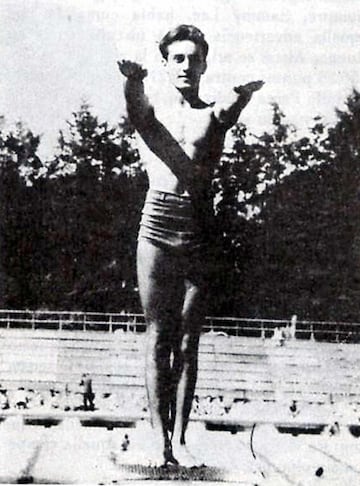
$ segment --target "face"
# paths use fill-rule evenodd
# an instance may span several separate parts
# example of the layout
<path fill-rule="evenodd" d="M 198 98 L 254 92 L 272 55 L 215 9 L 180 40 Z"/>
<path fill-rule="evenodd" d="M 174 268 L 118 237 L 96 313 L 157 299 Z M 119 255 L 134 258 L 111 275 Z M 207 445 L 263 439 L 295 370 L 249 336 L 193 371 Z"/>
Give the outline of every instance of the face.
<path fill-rule="evenodd" d="M 198 89 L 201 76 L 206 70 L 206 64 L 201 47 L 192 41 L 186 40 L 179 41 L 175 41 L 168 46 L 168 59 L 163 61 L 172 84 L 179 90 L 196 90 Z"/>

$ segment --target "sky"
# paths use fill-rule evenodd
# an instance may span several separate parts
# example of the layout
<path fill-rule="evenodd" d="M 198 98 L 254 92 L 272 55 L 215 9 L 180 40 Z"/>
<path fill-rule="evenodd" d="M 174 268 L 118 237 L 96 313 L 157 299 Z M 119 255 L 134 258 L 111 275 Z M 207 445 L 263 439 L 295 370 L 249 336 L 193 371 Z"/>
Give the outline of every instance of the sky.
<path fill-rule="evenodd" d="M 54 152 L 59 131 L 79 108 L 82 101 L 87 101 L 100 120 L 116 124 L 125 111 L 121 77 L 116 66 L 116 59 L 129 58 L 142 63 L 148 69 L 147 90 L 155 95 L 160 95 L 167 81 L 163 71 L 157 43 L 169 29 L 180 23 L 191 23 L 202 29 L 210 45 L 207 71 L 202 80 L 201 94 L 206 101 L 217 100 L 226 90 L 252 80 L 263 79 L 266 84 L 255 96 L 240 118 L 252 133 L 260 133 L 271 125 L 271 102 L 278 102 L 290 122 L 301 131 L 306 131 L 315 116 L 320 115 L 330 125 L 335 119 L 335 108 L 344 109 L 344 101 L 354 87 L 360 89 L 360 0 L 215 0 L 0 0 L 0 113 L 10 128 L 19 119 L 36 134 L 41 134 L 40 157 L 51 157 Z"/>

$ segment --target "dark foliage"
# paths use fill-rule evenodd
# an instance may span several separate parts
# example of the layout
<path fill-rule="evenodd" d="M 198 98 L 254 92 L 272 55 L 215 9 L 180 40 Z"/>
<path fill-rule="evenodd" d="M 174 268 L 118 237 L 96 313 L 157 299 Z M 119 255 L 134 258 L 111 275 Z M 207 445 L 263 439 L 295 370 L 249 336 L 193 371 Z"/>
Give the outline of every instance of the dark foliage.
<path fill-rule="evenodd" d="M 211 313 L 226 315 L 242 315 L 281 318 L 297 313 L 300 318 L 348 320 L 357 320 L 359 313 L 360 257 L 359 206 L 360 95 L 355 91 L 348 97 L 346 110 L 337 112 L 337 123 L 328 128 L 318 116 L 306 136 L 299 136 L 295 128 L 289 124 L 277 104 L 273 105 L 273 128 L 259 136 L 249 134 L 244 124 L 237 125 L 215 173 L 213 184 L 217 225 L 220 231 L 212 284 L 214 295 Z M 132 128 L 125 119 L 115 128 L 99 121 L 84 103 L 68 123 L 68 131 L 60 132 L 58 152 L 51 161 L 42 161 L 36 156 L 40 138 L 19 124 L 14 132 L 0 133 L 0 306 L 14 308 L 38 308 L 98 311 L 139 311 L 135 266 L 136 234 L 147 183 L 135 146 Z"/>

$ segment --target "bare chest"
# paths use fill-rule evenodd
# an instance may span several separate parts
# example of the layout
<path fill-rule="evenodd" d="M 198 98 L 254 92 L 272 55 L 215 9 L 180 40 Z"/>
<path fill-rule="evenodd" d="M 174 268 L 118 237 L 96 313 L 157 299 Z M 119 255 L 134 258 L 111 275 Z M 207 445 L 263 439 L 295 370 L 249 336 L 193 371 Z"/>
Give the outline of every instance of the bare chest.
<path fill-rule="evenodd" d="M 193 109 L 189 107 L 176 109 L 164 108 L 157 113 L 157 118 L 166 129 L 174 140 L 181 146 L 191 152 L 196 149 L 196 147 L 201 146 L 207 141 L 213 125 L 212 108 L 198 109 Z"/>

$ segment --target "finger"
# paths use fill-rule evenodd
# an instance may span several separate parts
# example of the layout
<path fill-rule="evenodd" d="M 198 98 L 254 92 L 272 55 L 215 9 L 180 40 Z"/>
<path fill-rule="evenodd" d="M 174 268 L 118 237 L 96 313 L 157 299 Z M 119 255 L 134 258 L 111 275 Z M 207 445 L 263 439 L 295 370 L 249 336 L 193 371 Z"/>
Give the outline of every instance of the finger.
<path fill-rule="evenodd" d="M 255 84 L 256 89 L 258 90 L 262 88 L 264 86 L 265 82 L 261 80 L 256 81 L 254 82 Z"/>
<path fill-rule="evenodd" d="M 261 80 L 257 81 L 256 81 L 248 83 L 245 85 L 244 86 L 245 89 L 250 91 L 253 92 L 258 90 L 262 88 L 262 87 L 265 83 Z"/>
<path fill-rule="evenodd" d="M 120 73 L 124 75 L 125 74 L 125 70 L 123 65 L 118 61 L 117 64 L 118 64 L 118 68 L 120 72 Z"/>
<path fill-rule="evenodd" d="M 122 61 L 117 61 L 117 62 L 119 69 L 121 69 L 122 70 L 127 68 L 128 64 L 128 62 L 124 60 L 120 60 Z"/>

